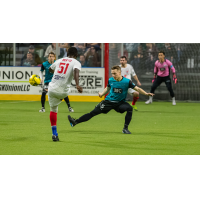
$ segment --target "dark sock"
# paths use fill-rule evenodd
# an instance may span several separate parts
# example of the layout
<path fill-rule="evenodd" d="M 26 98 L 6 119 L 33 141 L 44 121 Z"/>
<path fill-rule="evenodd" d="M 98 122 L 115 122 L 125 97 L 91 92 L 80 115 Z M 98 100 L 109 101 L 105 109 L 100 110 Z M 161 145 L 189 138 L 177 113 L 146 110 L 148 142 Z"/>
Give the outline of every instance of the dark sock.
<path fill-rule="evenodd" d="M 45 101 L 46 93 L 44 92 L 42 92 L 41 101 L 42 107 L 45 107 Z"/>
<path fill-rule="evenodd" d="M 76 121 L 77 123 L 81 123 L 89 120 L 93 117 L 91 113 L 88 113 L 82 116 L 78 119 Z"/>
<path fill-rule="evenodd" d="M 128 129 L 128 125 L 129 125 L 132 118 L 132 111 L 127 111 L 127 113 L 125 117 L 125 121 L 124 128 L 127 129 Z"/>
<path fill-rule="evenodd" d="M 67 104 L 68 108 L 71 107 L 70 104 L 68 96 L 65 98 L 64 99 Z"/>

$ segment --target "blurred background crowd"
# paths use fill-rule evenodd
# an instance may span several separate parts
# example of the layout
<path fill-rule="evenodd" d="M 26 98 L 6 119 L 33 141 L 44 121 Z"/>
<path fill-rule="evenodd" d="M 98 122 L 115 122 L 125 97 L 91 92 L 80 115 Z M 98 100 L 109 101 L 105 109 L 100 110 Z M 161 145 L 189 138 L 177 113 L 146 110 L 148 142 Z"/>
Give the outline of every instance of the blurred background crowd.
<path fill-rule="evenodd" d="M 164 50 L 166 54 L 166 58 L 170 60 L 178 70 L 179 67 L 192 68 L 200 67 L 200 44 L 196 43 L 109 43 L 109 60 L 113 60 L 112 64 L 119 64 L 120 56 L 125 55 L 128 59 L 128 63 L 132 65 L 136 71 L 141 70 L 143 71 L 143 73 L 149 74 L 153 73 L 154 64 L 157 59 L 158 52 L 161 50 Z M 67 52 L 68 48 L 72 47 L 76 47 L 78 51 L 78 59 L 81 63 L 82 67 L 103 67 L 102 59 L 103 50 L 102 43 L 35 43 L 0 43 L 0 66 L 41 66 L 42 63 L 46 61 L 48 56 L 49 52 L 53 51 L 57 55 L 57 59 L 67 56 Z"/>
<path fill-rule="evenodd" d="M 101 67 L 101 43 L 58 43 L 57 48 L 56 50 L 56 43 L 16 43 L 15 46 L 15 55 L 16 57 L 14 66 L 41 66 L 43 62 L 47 61 L 48 55 L 50 52 L 54 52 L 56 55 L 56 51 L 58 52 L 57 54 L 58 58 L 55 59 L 57 59 L 62 58 L 67 56 L 67 50 L 71 47 L 76 47 L 78 51 L 78 58 L 77 58 L 81 63 L 82 67 Z M 13 66 L 13 43 L 1 43 L 0 46 L 0 66 Z"/>

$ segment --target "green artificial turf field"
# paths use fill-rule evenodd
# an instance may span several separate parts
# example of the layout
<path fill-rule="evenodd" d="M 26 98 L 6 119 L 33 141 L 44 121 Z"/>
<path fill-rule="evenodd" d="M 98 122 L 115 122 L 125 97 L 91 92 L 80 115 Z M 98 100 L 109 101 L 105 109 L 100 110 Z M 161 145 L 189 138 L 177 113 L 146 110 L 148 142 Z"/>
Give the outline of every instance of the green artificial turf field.
<path fill-rule="evenodd" d="M 170 102 L 155 102 L 150 105 L 146 105 L 142 102 L 137 102 L 138 112 L 134 111 L 131 123 L 128 129 L 133 133 L 129 135 L 122 134 L 122 130 L 124 123 L 125 113 L 121 114 L 114 111 L 96 116 L 89 121 L 78 125 L 72 128 L 67 119 L 69 112 L 66 103 L 62 102 L 59 106 L 58 119 L 57 126 L 60 142 L 53 142 L 51 138 L 52 134 L 49 117 L 49 105 L 46 101 L 46 113 L 40 113 L 38 112 L 41 107 L 40 102 L 6 101 L 0 101 L 0 154 L 3 155 L 90 155 L 189 155 L 200 155 L 200 107 L 199 103 L 178 103 L 173 107 Z M 91 111 L 97 103 L 81 102 L 70 102 L 76 113 L 70 113 L 71 116 L 77 118 Z"/>

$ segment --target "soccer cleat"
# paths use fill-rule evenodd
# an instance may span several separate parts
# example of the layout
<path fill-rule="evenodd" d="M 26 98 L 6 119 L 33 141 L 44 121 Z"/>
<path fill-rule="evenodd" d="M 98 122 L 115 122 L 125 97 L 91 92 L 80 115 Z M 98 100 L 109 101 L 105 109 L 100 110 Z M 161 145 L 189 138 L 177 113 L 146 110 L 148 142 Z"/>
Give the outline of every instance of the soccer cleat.
<path fill-rule="evenodd" d="M 139 111 L 138 110 L 136 105 L 132 105 L 132 106 L 135 111 Z"/>
<path fill-rule="evenodd" d="M 131 132 L 127 129 L 124 128 L 122 131 L 122 133 L 127 134 L 131 134 Z"/>
<path fill-rule="evenodd" d="M 175 97 L 173 97 L 172 100 L 172 105 L 176 105 Z"/>
<path fill-rule="evenodd" d="M 70 107 L 68 108 L 69 112 L 74 112 L 74 110 Z"/>
<path fill-rule="evenodd" d="M 39 109 L 39 112 L 45 112 L 45 108 L 43 106 L 40 111 Z"/>
<path fill-rule="evenodd" d="M 55 141 L 59 141 L 59 140 L 58 136 L 52 135 L 52 140 Z"/>
<path fill-rule="evenodd" d="M 72 118 L 69 114 L 68 117 L 68 119 L 70 123 L 71 126 L 73 127 L 77 124 L 76 119 Z"/>
<path fill-rule="evenodd" d="M 153 97 L 151 96 L 149 96 L 149 100 L 146 101 L 145 104 L 151 104 L 153 101 Z"/>

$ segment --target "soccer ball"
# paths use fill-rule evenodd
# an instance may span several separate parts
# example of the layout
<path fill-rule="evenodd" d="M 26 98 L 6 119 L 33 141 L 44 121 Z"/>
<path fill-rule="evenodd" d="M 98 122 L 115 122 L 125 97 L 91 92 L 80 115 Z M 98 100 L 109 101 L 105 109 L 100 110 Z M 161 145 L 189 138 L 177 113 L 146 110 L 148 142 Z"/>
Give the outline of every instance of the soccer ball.
<path fill-rule="evenodd" d="M 29 80 L 29 82 L 32 86 L 36 86 L 40 84 L 41 81 L 39 76 L 34 74 L 34 75 L 31 76 Z"/>

